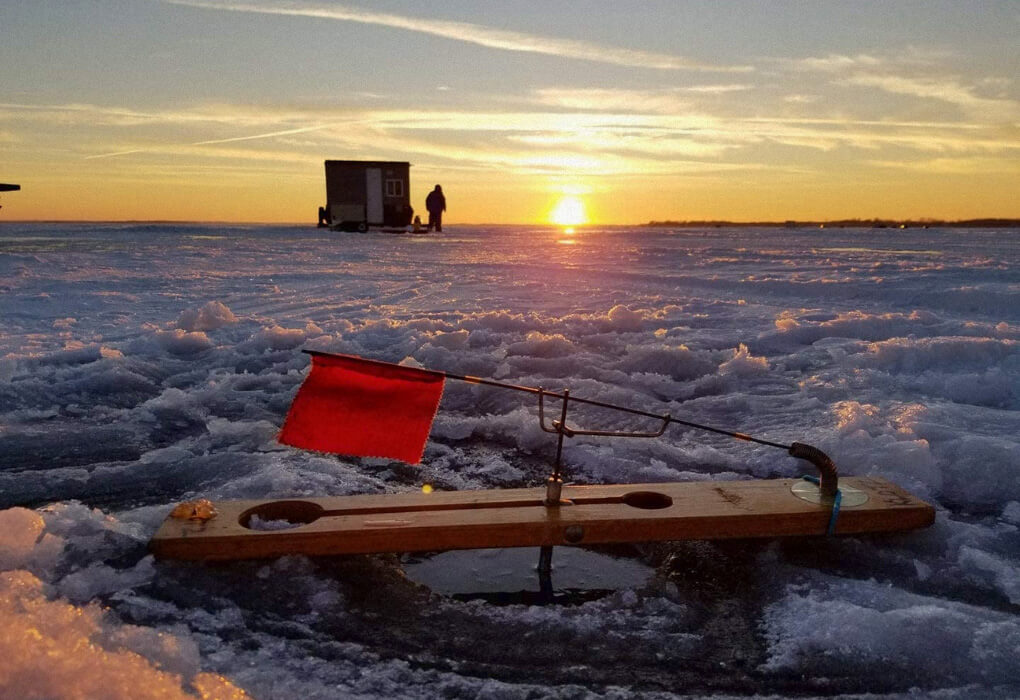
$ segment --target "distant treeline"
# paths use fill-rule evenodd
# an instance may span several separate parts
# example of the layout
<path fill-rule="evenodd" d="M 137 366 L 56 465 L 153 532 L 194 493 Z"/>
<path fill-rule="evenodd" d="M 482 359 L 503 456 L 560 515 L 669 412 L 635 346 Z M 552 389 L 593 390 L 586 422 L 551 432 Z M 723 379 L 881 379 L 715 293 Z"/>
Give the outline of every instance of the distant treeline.
<path fill-rule="evenodd" d="M 642 225 L 646 227 L 696 227 L 700 228 L 709 227 L 721 228 L 726 227 L 843 228 L 930 228 L 934 227 L 975 228 L 1020 228 L 1020 219 L 984 218 L 953 221 L 930 219 L 907 220 L 867 219 L 851 219 L 824 221 L 792 221 L 773 222 L 769 221 L 749 222 L 740 222 L 709 220 L 683 221 L 652 221 Z"/>

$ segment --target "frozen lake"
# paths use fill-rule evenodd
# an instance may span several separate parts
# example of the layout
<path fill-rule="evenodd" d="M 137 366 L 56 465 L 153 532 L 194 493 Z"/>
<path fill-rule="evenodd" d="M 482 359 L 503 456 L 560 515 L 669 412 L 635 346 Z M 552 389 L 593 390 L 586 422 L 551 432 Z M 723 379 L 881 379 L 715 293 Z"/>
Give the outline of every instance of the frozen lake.
<path fill-rule="evenodd" d="M 972 229 L 593 229 L 571 234 L 545 227 L 453 227 L 437 236 L 358 235 L 295 227 L 152 224 L 2 224 L 0 228 L 0 649 L 0 695 L 7 697 L 251 697 L 260 698 L 413 697 L 560 698 L 733 695 L 997 698 L 1020 695 L 1020 231 Z M 555 559 L 563 591 L 551 605 L 535 605 L 527 556 L 301 558 L 210 566 L 152 560 L 145 544 L 174 504 L 182 500 L 319 496 L 416 490 L 521 487 L 541 484 L 554 448 L 529 397 L 449 381 L 422 465 L 324 456 L 280 446 L 274 439 L 309 362 L 301 348 L 326 350 L 557 389 L 782 442 L 811 442 L 833 457 L 844 475 L 882 475 L 935 504 L 938 518 L 929 530 L 887 537 L 647 545 L 572 553 Z M 564 452 L 570 480 L 585 483 L 792 477 L 807 466 L 779 450 L 674 426 L 656 441 L 575 437 Z M 576 420 L 610 429 L 647 428 L 634 417 L 591 411 Z"/>

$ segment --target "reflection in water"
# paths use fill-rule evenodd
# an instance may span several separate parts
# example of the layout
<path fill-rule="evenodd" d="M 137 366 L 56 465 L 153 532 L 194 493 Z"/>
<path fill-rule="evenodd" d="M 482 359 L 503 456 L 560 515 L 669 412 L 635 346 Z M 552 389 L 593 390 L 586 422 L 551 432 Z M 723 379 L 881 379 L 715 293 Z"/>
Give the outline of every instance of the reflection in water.
<path fill-rule="evenodd" d="M 406 556 L 403 569 L 410 579 L 427 587 L 436 593 L 461 599 L 477 598 L 509 602 L 542 602 L 542 583 L 536 566 L 539 560 L 539 547 L 520 547 L 513 548 L 447 551 L 427 557 Z M 620 589 L 639 589 L 645 586 L 656 572 L 653 568 L 635 559 L 612 556 L 577 547 L 555 547 L 552 562 L 552 585 L 544 602 L 576 598 L 583 600 Z"/>

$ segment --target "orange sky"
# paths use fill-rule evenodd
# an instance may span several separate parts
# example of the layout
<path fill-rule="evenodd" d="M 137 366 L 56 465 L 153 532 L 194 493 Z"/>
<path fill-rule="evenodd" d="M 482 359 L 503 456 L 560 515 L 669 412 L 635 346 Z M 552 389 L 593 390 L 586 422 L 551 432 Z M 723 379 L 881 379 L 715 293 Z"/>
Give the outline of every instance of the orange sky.
<path fill-rule="evenodd" d="M 324 199 L 324 159 L 410 160 L 413 204 L 420 212 L 433 185 L 441 182 L 449 204 L 447 223 L 545 223 L 564 196 L 593 224 L 630 224 L 663 219 L 1020 218 L 1020 100 L 1015 78 L 1020 14 L 1011 3 L 854 3 L 853 12 L 840 4 L 728 3 L 709 6 L 651 0 L 626 10 L 617 3 L 586 0 L 584 17 L 562 5 L 516 2 L 500 14 L 474 6 L 437 9 L 395 0 L 382 13 L 371 6 L 204 0 L 164 0 L 119 13 L 117 4 L 100 0 L 72 12 L 48 13 L 31 3 L 0 6 L 5 35 L 0 55 L 6 74 L 0 93 L 0 181 L 22 184 L 22 191 L 2 195 L 0 221 L 17 219 L 313 222 Z"/>

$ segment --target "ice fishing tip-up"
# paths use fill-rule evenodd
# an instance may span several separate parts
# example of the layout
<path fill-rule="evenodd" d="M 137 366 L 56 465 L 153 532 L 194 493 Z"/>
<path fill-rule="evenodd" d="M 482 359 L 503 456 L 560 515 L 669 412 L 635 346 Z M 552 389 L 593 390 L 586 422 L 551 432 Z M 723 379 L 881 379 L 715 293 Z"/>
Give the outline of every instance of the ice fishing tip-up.
<path fill-rule="evenodd" d="M 838 469 L 832 459 L 817 447 L 799 442 L 784 444 L 759 438 L 743 433 L 714 427 L 676 418 L 666 414 L 657 414 L 642 410 L 601 401 L 572 396 L 566 388 L 561 392 L 550 391 L 543 388 L 520 385 L 474 376 L 421 368 L 415 369 L 439 377 L 538 395 L 540 424 L 543 431 L 558 434 L 556 455 L 553 470 L 546 488 L 557 489 L 556 483 L 562 486 L 562 447 L 564 438 L 582 435 L 594 436 L 648 438 L 661 436 L 669 425 L 674 424 L 727 436 L 744 441 L 782 449 L 792 456 L 810 462 L 819 472 L 819 488 L 821 499 L 826 502 L 832 502 L 838 490 Z M 656 432 L 622 432 L 583 430 L 569 427 L 566 422 L 568 403 L 575 403 L 608 409 L 662 421 L 661 427 Z M 562 400 L 560 420 L 554 420 L 547 426 L 545 419 L 545 399 Z M 358 358 L 362 363 L 393 367 L 392 363 Z M 546 501 L 548 506 L 559 501 L 558 496 L 549 490 Z M 330 357 L 331 353 L 305 349 L 304 353 Z"/>

